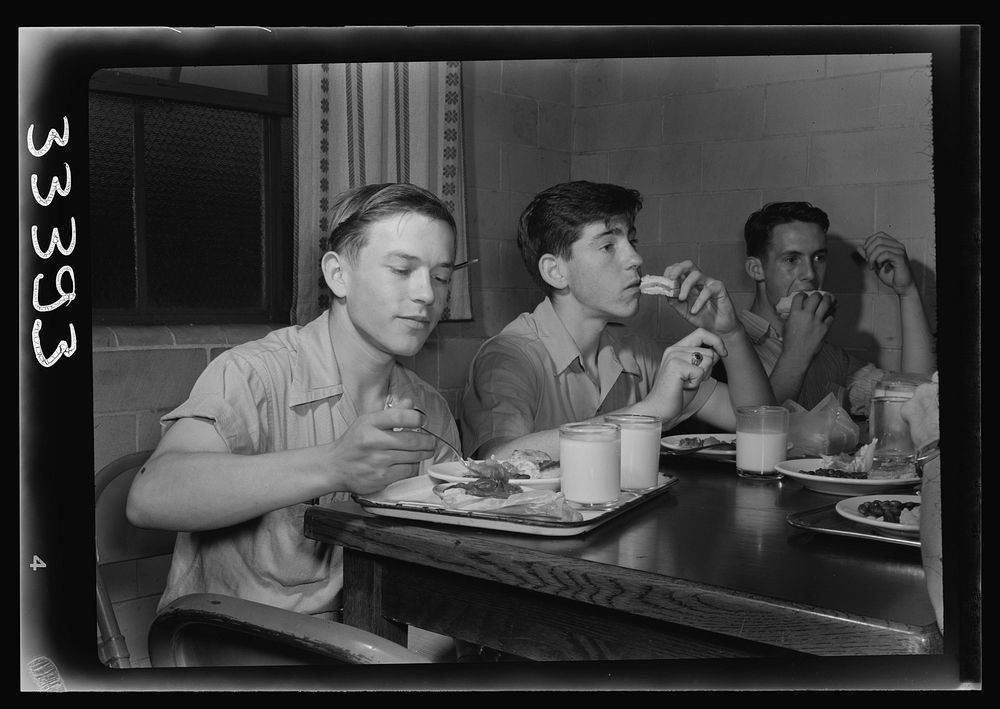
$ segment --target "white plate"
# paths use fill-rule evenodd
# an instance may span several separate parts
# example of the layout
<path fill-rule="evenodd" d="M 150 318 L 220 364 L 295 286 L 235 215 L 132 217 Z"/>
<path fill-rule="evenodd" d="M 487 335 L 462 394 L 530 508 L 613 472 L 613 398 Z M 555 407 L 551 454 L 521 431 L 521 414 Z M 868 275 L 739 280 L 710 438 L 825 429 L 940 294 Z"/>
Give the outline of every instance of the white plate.
<path fill-rule="evenodd" d="M 835 507 L 838 514 L 849 520 L 886 531 L 907 536 L 919 536 L 919 525 L 910 525 L 888 522 L 877 518 L 867 517 L 860 513 L 859 507 L 862 503 L 871 502 L 875 500 L 888 501 L 911 502 L 920 503 L 920 497 L 916 495 L 902 495 L 890 493 L 854 497 L 838 501 Z"/>
<path fill-rule="evenodd" d="M 698 438 L 699 440 L 711 437 L 715 438 L 722 442 L 731 443 L 736 441 L 736 433 L 708 433 L 706 434 L 689 434 L 668 436 L 661 439 L 661 446 L 669 450 L 677 452 L 683 452 L 691 449 L 690 448 L 681 446 L 680 441 L 686 438 Z M 693 455 L 731 460 L 735 460 L 736 455 L 735 450 L 731 450 L 718 448 L 708 448 L 703 450 L 690 453 Z"/>
<path fill-rule="evenodd" d="M 776 470 L 789 477 L 799 480 L 806 488 L 822 493 L 846 496 L 851 496 L 888 491 L 904 490 L 920 483 L 920 478 L 911 478 L 902 480 L 839 478 L 809 474 L 803 471 L 816 470 L 825 466 L 821 457 L 789 460 L 776 464 Z"/>
<path fill-rule="evenodd" d="M 432 465 L 428 468 L 427 473 L 430 477 L 442 482 L 465 483 L 474 480 L 475 476 L 469 474 L 468 468 L 460 460 Z M 561 477 L 519 479 L 511 480 L 511 483 L 528 489 L 544 489 L 559 490 L 561 486 Z"/>

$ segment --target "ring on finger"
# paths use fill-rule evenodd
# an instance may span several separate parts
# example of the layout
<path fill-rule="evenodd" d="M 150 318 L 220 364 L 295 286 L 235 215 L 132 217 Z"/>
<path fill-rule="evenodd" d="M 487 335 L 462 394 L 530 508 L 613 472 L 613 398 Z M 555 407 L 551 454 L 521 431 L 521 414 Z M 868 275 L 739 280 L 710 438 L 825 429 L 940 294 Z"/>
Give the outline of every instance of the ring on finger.
<path fill-rule="evenodd" d="M 693 352 L 690 359 L 690 363 L 695 366 L 700 366 L 704 358 L 700 352 Z"/>

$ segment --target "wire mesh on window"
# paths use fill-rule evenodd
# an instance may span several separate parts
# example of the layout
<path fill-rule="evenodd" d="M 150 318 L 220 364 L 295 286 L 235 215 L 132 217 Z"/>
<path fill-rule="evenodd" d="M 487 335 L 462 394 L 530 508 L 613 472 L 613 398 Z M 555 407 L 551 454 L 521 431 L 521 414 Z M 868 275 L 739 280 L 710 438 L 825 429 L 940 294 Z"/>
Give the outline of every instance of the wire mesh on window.
<path fill-rule="evenodd" d="M 264 217 L 263 210 L 264 160 L 264 123 L 258 114 L 181 103 L 147 102 L 144 113 L 145 215 L 149 305 L 153 308 L 190 307 L 263 308 Z"/>
<path fill-rule="evenodd" d="M 134 235 L 133 194 L 133 145 L 134 135 L 133 104 L 131 100 L 93 92 L 90 96 L 89 156 L 90 224 L 89 237 L 92 243 L 92 305 L 96 308 L 134 308 L 136 300 L 136 253 Z"/>

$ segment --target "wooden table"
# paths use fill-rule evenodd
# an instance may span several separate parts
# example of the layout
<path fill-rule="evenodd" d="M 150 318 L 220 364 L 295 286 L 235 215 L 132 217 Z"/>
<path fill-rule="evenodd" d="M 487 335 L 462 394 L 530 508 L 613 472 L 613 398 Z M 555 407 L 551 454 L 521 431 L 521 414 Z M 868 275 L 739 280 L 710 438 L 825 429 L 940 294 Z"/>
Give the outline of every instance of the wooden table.
<path fill-rule="evenodd" d="M 304 525 L 308 537 L 344 547 L 344 621 L 405 644 L 407 623 L 534 660 L 567 660 L 874 655 L 913 655 L 941 653 L 942 642 L 927 595 L 918 547 L 817 533 L 788 525 L 787 514 L 832 504 L 841 498 L 809 491 L 795 480 L 755 481 L 739 478 L 731 464 L 685 457 L 663 457 L 663 469 L 679 481 L 666 493 L 578 537 L 543 537 L 373 516 L 353 502 L 307 509 Z"/>

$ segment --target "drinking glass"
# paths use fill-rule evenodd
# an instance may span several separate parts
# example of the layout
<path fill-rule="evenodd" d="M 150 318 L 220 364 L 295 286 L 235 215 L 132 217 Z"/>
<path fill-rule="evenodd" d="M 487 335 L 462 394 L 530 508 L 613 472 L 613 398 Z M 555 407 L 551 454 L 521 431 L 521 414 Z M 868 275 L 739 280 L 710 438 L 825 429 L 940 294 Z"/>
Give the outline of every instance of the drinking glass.
<path fill-rule="evenodd" d="M 658 417 L 635 414 L 617 414 L 604 416 L 604 422 L 618 425 L 621 431 L 621 490 L 640 493 L 656 487 L 659 474 L 659 460 L 661 451 L 662 419 Z"/>
<path fill-rule="evenodd" d="M 608 508 L 618 503 L 621 486 L 621 430 L 618 425 L 606 423 L 577 423 L 560 426 L 560 466 L 562 471 L 561 484 L 562 494 L 567 501 L 586 508 Z"/>
<path fill-rule="evenodd" d="M 737 472 L 741 477 L 761 479 L 777 479 L 784 476 L 775 469 L 775 465 L 787 458 L 788 410 L 780 406 L 750 406 L 737 408 L 736 453 L 736 464 Z"/>

